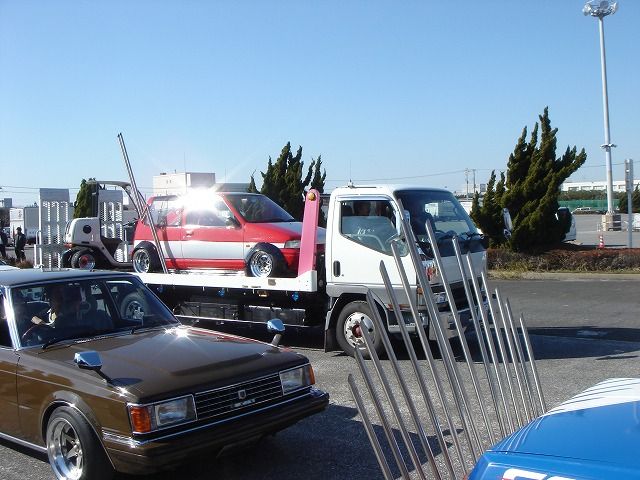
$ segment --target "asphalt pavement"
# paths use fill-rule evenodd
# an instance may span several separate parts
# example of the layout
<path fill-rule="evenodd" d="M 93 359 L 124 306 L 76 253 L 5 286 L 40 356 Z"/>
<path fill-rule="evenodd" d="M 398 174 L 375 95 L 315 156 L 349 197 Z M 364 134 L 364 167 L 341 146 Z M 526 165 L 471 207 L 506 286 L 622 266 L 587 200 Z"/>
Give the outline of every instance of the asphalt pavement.
<path fill-rule="evenodd" d="M 638 302 L 634 296 L 639 283 L 625 280 L 551 279 L 495 280 L 491 282 L 511 304 L 515 315 L 524 314 L 529 330 L 547 404 L 552 407 L 596 383 L 611 377 L 637 377 L 640 370 L 640 345 L 637 321 Z M 347 374 L 352 373 L 364 391 L 355 360 L 340 353 L 323 351 L 321 335 L 286 331 L 283 343 L 308 356 L 315 370 L 318 387 L 331 393 L 331 401 L 328 409 L 244 450 L 231 451 L 223 458 L 202 458 L 189 462 L 177 470 L 138 478 L 145 480 L 204 479 L 221 478 L 233 480 L 339 479 L 369 480 L 382 477 L 347 384 Z M 41 480 L 53 478 L 45 457 L 0 441 L 0 478 L 8 480 Z M 407 355 L 399 347 L 401 370 L 407 374 L 409 388 L 414 398 L 420 399 L 417 382 L 411 378 L 411 368 Z M 459 354 L 458 364 L 463 375 L 468 379 L 462 358 Z M 424 424 L 429 425 L 423 404 L 419 403 Z M 374 421 L 374 429 L 381 436 L 380 421 Z M 423 358 L 420 363 L 423 372 L 429 370 Z M 391 366 L 386 359 L 382 364 L 387 372 Z M 478 403 L 474 401 L 474 411 L 479 419 Z M 483 436 L 486 449 L 490 442 Z M 438 368 L 442 370 L 442 362 L 437 360 Z M 583 332 L 606 332 L 595 335 Z M 487 393 L 483 392 L 485 400 L 489 404 Z M 129 480 L 139 477 L 120 477 Z"/>

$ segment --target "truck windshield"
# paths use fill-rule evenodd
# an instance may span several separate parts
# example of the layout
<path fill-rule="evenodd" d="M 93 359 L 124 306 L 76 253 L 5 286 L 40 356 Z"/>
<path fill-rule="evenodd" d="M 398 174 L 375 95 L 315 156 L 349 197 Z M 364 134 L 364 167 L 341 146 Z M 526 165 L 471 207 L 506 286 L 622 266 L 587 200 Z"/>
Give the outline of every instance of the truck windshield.
<path fill-rule="evenodd" d="M 290 214 L 266 196 L 258 194 L 234 194 L 226 196 L 227 200 L 243 219 L 250 223 L 290 222 L 296 221 Z"/>
<path fill-rule="evenodd" d="M 478 231 L 465 210 L 452 193 L 446 191 L 428 190 L 402 190 L 395 192 L 397 198 L 402 201 L 404 209 L 408 212 L 412 228 L 418 240 L 426 240 L 426 221 L 430 222 L 435 234 L 438 238 L 455 235 L 463 237 L 472 237 L 478 235 Z"/>

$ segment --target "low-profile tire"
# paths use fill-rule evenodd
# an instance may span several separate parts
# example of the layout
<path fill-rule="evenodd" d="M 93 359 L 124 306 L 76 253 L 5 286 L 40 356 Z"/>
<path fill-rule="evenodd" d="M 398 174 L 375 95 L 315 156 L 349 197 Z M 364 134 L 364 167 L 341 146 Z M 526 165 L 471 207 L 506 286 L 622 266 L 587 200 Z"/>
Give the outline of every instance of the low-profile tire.
<path fill-rule="evenodd" d="M 247 275 L 254 277 L 274 277 L 281 276 L 286 270 L 286 262 L 282 253 L 278 248 L 270 244 L 257 244 L 248 257 L 247 264 Z"/>
<path fill-rule="evenodd" d="M 134 251 L 132 261 L 133 269 L 138 273 L 149 273 L 159 271 L 161 267 L 159 258 L 155 251 L 145 247 L 143 247 Z"/>
<path fill-rule="evenodd" d="M 49 418 L 46 429 L 46 439 L 47 455 L 52 469 L 57 479 L 91 480 L 110 480 L 114 477 L 115 471 L 94 432 L 86 420 L 72 408 L 64 406 L 56 409 Z"/>
<path fill-rule="evenodd" d="M 368 326 L 368 332 L 372 337 L 375 351 L 380 356 L 383 351 L 382 337 L 373 323 L 371 311 L 367 302 L 361 301 L 353 301 L 346 305 L 341 311 L 336 324 L 336 335 L 338 343 L 342 350 L 350 356 L 355 357 L 355 349 L 359 348 L 364 358 L 370 358 L 361 331 L 361 322 Z"/>
<path fill-rule="evenodd" d="M 121 318 L 128 320 L 133 320 L 142 322 L 145 313 L 149 311 L 149 308 L 143 296 L 136 292 L 131 292 L 124 297 L 120 303 L 119 309 Z"/>
<path fill-rule="evenodd" d="M 94 269 L 97 265 L 97 258 L 90 250 L 84 249 L 75 252 L 72 256 L 70 261 L 71 267 L 75 269 L 90 270 Z"/>

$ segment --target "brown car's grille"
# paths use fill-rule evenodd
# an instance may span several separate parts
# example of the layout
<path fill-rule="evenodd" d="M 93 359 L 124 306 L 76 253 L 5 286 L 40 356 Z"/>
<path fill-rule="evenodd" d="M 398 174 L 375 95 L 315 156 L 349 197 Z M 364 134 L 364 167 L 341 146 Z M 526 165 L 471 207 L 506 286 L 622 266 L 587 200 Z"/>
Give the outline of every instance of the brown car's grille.
<path fill-rule="evenodd" d="M 200 393 L 195 395 L 197 416 L 199 420 L 235 415 L 244 410 L 250 410 L 265 403 L 279 399 L 283 396 L 281 382 L 279 374 L 269 376 L 218 389 Z"/>

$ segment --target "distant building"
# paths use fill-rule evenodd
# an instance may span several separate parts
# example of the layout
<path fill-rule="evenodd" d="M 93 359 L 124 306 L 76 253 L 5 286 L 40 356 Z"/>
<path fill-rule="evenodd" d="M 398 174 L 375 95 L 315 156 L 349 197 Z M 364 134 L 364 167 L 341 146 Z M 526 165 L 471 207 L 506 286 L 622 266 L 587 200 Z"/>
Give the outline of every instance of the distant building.
<path fill-rule="evenodd" d="M 561 187 L 561 191 L 565 192 L 576 191 L 606 191 L 607 187 L 607 181 L 592 181 L 590 182 L 564 182 Z M 612 183 L 614 192 L 626 192 L 626 181 L 613 181 Z M 634 189 L 640 185 L 640 179 L 634 179 Z"/>
<path fill-rule="evenodd" d="M 213 188 L 219 191 L 237 191 L 246 192 L 250 183 L 216 183 L 215 177 L 215 173 L 197 172 L 182 172 L 180 173 L 163 173 L 153 177 L 153 195 L 174 195 L 186 193 L 189 189 L 200 188 Z"/>
<path fill-rule="evenodd" d="M 163 173 L 153 177 L 153 195 L 173 195 L 186 193 L 189 188 L 209 188 L 215 185 L 215 173 L 185 172 L 180 173 Z"/>
<path fill-rule="evenodd" d="M 12 202 L 12 198 L 3 198 L 5 199 L 0 199 L 0 208 L 11 208 L 13 207 Z"/>

